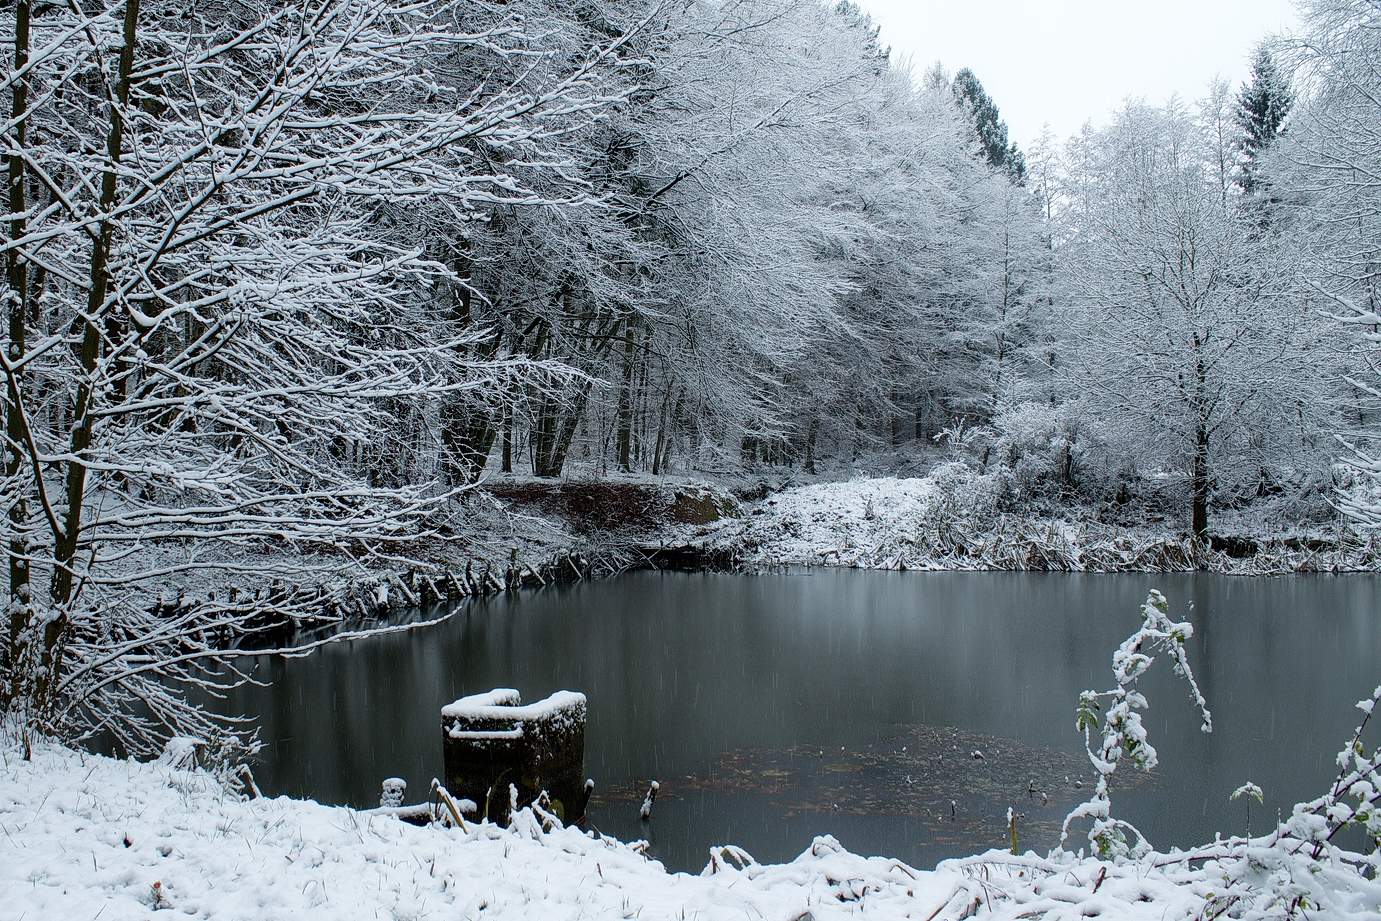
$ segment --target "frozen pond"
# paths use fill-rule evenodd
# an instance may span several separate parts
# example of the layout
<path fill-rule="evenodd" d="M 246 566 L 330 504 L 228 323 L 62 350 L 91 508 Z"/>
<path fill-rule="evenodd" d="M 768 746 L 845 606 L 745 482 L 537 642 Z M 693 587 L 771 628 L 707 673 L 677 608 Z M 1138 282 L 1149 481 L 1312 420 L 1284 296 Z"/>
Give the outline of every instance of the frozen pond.
<path fill-rule="evenodd" d="M 1137 625 L 1136 608 L 1151 586 L 1166 592 L 1176 618 L 1195 622 L 1191 659 L 1214 715 L 1215 733 L 1202 736 L 1188 699 L 1160 661 L 1144 685 L 1151 704 L 1145 720 L 1162 764 L 1153 776 L 1114 793 L 1114 806 L 1160 847 L 1197 843 L 1218 830 L 1241 832 L 1246 810 L 1228 794 L 1247 780 L 1265 788 L 1266 809 L 1253 805 L 1253 826 L 1297 800 L 1316 795 L 1333 776 L 1332 757 L 1355 722 L 1351 706 L 1381 680 L 1381 578 L 1373 576 L 1080 575 L 1004 573 L 892 573 L 822 570 L 758 576 L 645 573 L 477 602 L 436 628 L 327 648 L 303 660 L 262 660 L 258 669 L 274 686 L 242 689 L 230 704 L 261 717 L 265 752 L 256 773 L 264 790 L 363 806 L 376 805 L 381 778 L 402 775 L 417 802 L 441 770 L 439 708 L 456 697 L 498 686 L 518 687 L 529 701 L 566 687 L 589 695 L 586 771 L 598 784 L 590 822 L 605 833 L 650 840 L 652 853 L 675 869 L 700 870 L 710 845 L 736 842 L 762 861 L 790 859 L 819 834 L 832 833 L 853 851 L 891 855 L 920 864 L 1005 843 L 1006 807 L 1023 812 L 1023 847 L 1047 848 L 1060 816 L 1087 793 L 1089 772 L 1072 723 L 1078 690 L 1109 686 L 1111 650 Z M 637 820 L 643 787 L 653 777 L 663 784 L 651 823 Z"/>

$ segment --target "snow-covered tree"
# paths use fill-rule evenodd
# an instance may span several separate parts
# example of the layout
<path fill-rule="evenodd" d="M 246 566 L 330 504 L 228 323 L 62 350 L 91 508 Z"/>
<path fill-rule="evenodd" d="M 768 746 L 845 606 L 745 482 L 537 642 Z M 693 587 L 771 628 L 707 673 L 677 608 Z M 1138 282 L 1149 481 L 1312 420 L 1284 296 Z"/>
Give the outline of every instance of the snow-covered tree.
<path fill-rule="evenodd" d="M 1381 452 L 1376 448 L 1381 415 L 1381 207 L 1381 8 L 1367 0 L 1310 0 L 1302 5 L 1303 34 L 1285 46 L 1302 94 L 1291 116 L 1291 130 L 1277 147 L 1269 178 L 1292 207 L 1288 231 L 1290 244 L 1302 257 L 1300 276 L 1305 294 L 1313 298 L 1321 314 L 1334 318 L 1353 332 L 1354 348 L 1348 374 L 1353 389 L 1341 407 L 1341 436 L 1356 449 L 1351 466 L 1358 477 L 1340 496 L 1340 505 L 1354 520 L 1373 528 L 1381 526 Z"/>
<path fill-rule="evenodd" d="M 1017 184 L 1024 184 L 1026 172 L 1025 159 L 1017 144 L 1009 139 L 1008 125 L 1001 118 L 998 108 L 971 69 L 963 68 L 955 74 L 952 85 L 955 97 L 971 118 L 984 156 L 993 167 L 1006 173 Z"/>
<path fill-rule="evenodd" d="M 1216 487 L 1256 476 L 1265 464 L 1280 463 L 1316 429 L 1328 363 L 1320 361 L 1323 332 L 1281 279 L 1287 272 L 1282 248 L 1273 236 L 1261 233 L 1237 195 L 1224 195 L 1213 133 L 1174 100 L 1163 109 L 1130 102 L 1106 129 L 1088 132 L 1076 146 L 1064 262 L 1071 288 L 1067 317 L 1074 334 L 1066 360 L 1069 377 L 1085 395 L 1089 416 L 1118 437 L 1122 451 L 1144 470 L 1172 472 L 1188 486 L 1191 531 L 1207 532 L 1209 504 Z"/>
<path fill-rule="evenodd" d="M 1293 101 L 1293 94 L 1287 78 L 1277 67 L 1268 46 L 1263 43 L 1254 52 L 1249 79 L 1243 86 L 1238 96 L 1235 116 L 1240 132 L 1241 162 L 1238 182 L 1245 192 L 1251 193 L 1257 190 L 1260 162 L 1284 130 L 1287 117 Z"/>
<path fill-rule="evenodd" d="M 10 174 L 7 269 L 5 501 L 10 578 L 0 703 L 45 730 L 107 732 L 131 751 L 147 751 L 168 733 L 209 731 L 208 718 L 178 691 L 236 680 L 228 647 L 258 624 L 290 621 L 323 605 L 288 586 L 319 552 L 333 560 L 408 557 L 435 528 L 448 490 L 433 477 L 380 477 L 370 454 L 397 450 L 411 435 L 395 425 L 396 409 L 566 374 L 566 369 L 482 348 L 486 335 L 458 316 L 437 313 L 431 292 L 462 280 L 396 228 L 399 212 L 425 205 L 434 216 L 460 222 L 492 203 L 530 198 L 523 174 L 503 163 L 555 162 L 550 144 L 576 117 L 595 118 L 615 102 L 600 84 L 601 73 L 619 66 L 619 38 L 592 44 L 558 68 L 543 69 L 523 18 L 498 8 L 481 20 L 467 3 L 324 0 L 304 5 L 250 3 L 189 9 L 181 2 L 125 0 L 96 9 L 20 2 L 12 14 L 13 61 L 2 86 L 13 102 L 4 138 Z M 168 582 L 184 587 L 187 596 L 160 598 Z"/>

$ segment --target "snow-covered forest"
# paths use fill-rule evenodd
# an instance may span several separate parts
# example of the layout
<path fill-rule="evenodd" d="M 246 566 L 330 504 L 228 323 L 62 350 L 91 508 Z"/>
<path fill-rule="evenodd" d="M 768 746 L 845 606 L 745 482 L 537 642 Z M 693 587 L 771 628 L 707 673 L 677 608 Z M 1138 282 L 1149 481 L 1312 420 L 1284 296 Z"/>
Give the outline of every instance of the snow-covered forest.
<path fill-rule="evenodd" d="M 892 63 L 868 17 L 852 5 L 776 0 L 714 4 L 417 2 L 196 3 L 135 0 L 94 6 L 19 1 L 9 21 L 7 148 L 6 498 L 10 602 L 4 698 L 47 708 L 63 693 L 115 693 L 132 675 L 103 674 L 114 635 L 182 637 L 144 621 L 150 589 L 263 567 L 274 552 L 374 560 L 406 559 L 425 537 L 474 529 L 457 497 L 490 474 L 923 473 L 938 460 L 962 461 L 1006 507 L 1132 506 L 1131 514 L 1203 535 L 1213 516 L 1269 499 L 1273 520 L 1329 525 L 1336 505 L 1374 526 L 1378 469 L 1366 439 L 1376 430 L 1377 133 L 1373 7 L 1365 3 L 1311 3 L 1306 34 L 1261 48 L 1246 86 L 1212 85 L 1202 100 L 1130 101 L 1106 125 L 1020 151 L 974 73 L 914 72 Z M 202 632 L 247 616 L 247 602 L 213 597 L 194 621 Z"/>
<path fill-rule="evenodd" d="M 583 575 L 598 527 L 557 532 L 519 499 L 551 483 L 616 483 L 641 493 L 706 483 L 713 512 L 773 498 L 740 521 L 656 535 L 760 563 L 848 563 L 885 568 L 1192 569 L 1252 556 L 1239 571 L 1377 567 L 1381 508 L 1381 8 L 1375 0 L 1300 0 L 1300 29 L 1260 44 L 1245 83 L 1212 82 L 1199 98 L 1133 99 L 1072 135 L 1018 143 L 977 73 L 893 55 L 867 12 L 848 0 L 12 0 L 0 17 L 6 188 L 3 285 L 5 633 L 0 637 L 0 711 L 28 745 L 99 740 L 124 755 L 157 755 L 170 737 L 245 738 L 204 700 L 246 680 L 252 634 L 370 611 L 548 578 L 519 558 L 519 537 Z M 409 626 L 347 625 L 352 630 L 282 640 L 291 650 Z"/>

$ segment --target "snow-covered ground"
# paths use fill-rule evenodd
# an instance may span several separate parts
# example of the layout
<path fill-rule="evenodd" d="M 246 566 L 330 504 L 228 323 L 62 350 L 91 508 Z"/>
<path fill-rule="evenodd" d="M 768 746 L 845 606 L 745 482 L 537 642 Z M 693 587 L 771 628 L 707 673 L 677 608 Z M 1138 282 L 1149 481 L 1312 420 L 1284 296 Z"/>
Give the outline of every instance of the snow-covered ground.
<path fill-rule="evenodd" d="M 721 539 L 743 540 L 750 549 L 752 558 L 758 562 L 807 564 L 853 562 L 860 553 L 877 560 L 908 550 L 919 532 L 920 522 L 935 504 L 938 494 L 929 478 L 878 477 L 807 485 L 791 488 L 764 499 L 742 523 L 730 523 L 720 533 Z"/>
<path fill-rule="evenodd" d="M 739 868 L 727 857 L 702 876 L 669 873 L 633 846 L 567 829 L 544 834 L 530 821 L 506 830 L 470 824 L 469 830 L 413 827 L 395 818 L 291 799 L 243 799 L 228 793 L 207 773 L 81 754 L 48 743 L 35 746 L 33 761 L 23 761 L 14 743 L 5 743 L 0 764 L 0 917 L 20 921 L 170 917 L 265 921 L 281 919 L 533 919 L 733 919 L 837 918 L 863 913 L 873 918 L 926 918 L 953 894 L 961 876 L 956 871 L 920 872 L 893 860 L 853 856 L 828 837 L 817 839 L 811 849 L 789 864 Z"/>

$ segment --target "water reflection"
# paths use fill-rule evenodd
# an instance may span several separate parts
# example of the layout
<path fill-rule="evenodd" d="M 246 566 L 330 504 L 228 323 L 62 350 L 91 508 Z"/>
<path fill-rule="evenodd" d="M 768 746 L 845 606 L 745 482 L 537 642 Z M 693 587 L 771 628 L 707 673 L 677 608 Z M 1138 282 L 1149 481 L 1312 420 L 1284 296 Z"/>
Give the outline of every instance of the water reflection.
<path fill-rule="evenodd" d="M 479 602 L 438 628 L 329 648 L 305 660 L 263 660 L 258 666 L 273 688 L 240 690 L 229 705 L 261 716 L 267 750 L 257 776 L 266 790 L 361 805 L 374 804 L 382 777 L 399 775 L 417 795 L 440 770 L 439 707 L 457 696 L 499 686 L 518 686 L 530 700 L 567 687 L 590 696 L 586 770 L 598 783 L 593 822 L 606 833 L 651 840 L 654 854 L 678 870 L 702 868 L 708 846 L 733 841 L 763 860 L 790 859 L 827 831 L 853 849 L 923 863 L 1004 842 L 1006 805 L 1028 812 L 1035 843 L 1080 792 L 1059 782 L 1080 765 L 1072 711 L 1079 689 L 1108 686 L 1110 650 L 1136 625 L 1136 608 L 1150 586 L 1160 587 L 1197 626 L 1191 656 L 1215 717 L 1213 736 L 1203 736 L 1184 692 L 1162 671 L 1149 679 L 1146 723 L 1163 764 L 1153 779 L 1114 796 L 1115 805 L 1159 846 L 1192 844 L 1217 830 L 1239 830 L 1244 815 L 1227 794 L 1249 779 L 1266 789 L 1268 811 L 1316 793 L 1331 775 L 1332 756 L 1354 720 L 1350 705 L 1381 680 L 1381 578 L 1312 576 L 1248 579 L 1195 574 L 1154 576 L 993 573 L 875 573 L 840 570 L 749 577 L 647 573 Z M 647 779 L 664 781 L 652 823 L 639 823 L 636 810 Z M 979 782 L 965 747 L 984 746 L 989 777 Z M 1026 792 L 1031 778 L 1052 797 L 1043 809 Z M 969 811 L 963 820 L 942 815 L 950 798 Z M 939 747 L 952 741 L 960 757 L 936 760 Z M 908 778 L 925 786 L 912 797 L 896 788 Z M 842 782 L 821 765 L 845 765 Z"/>

